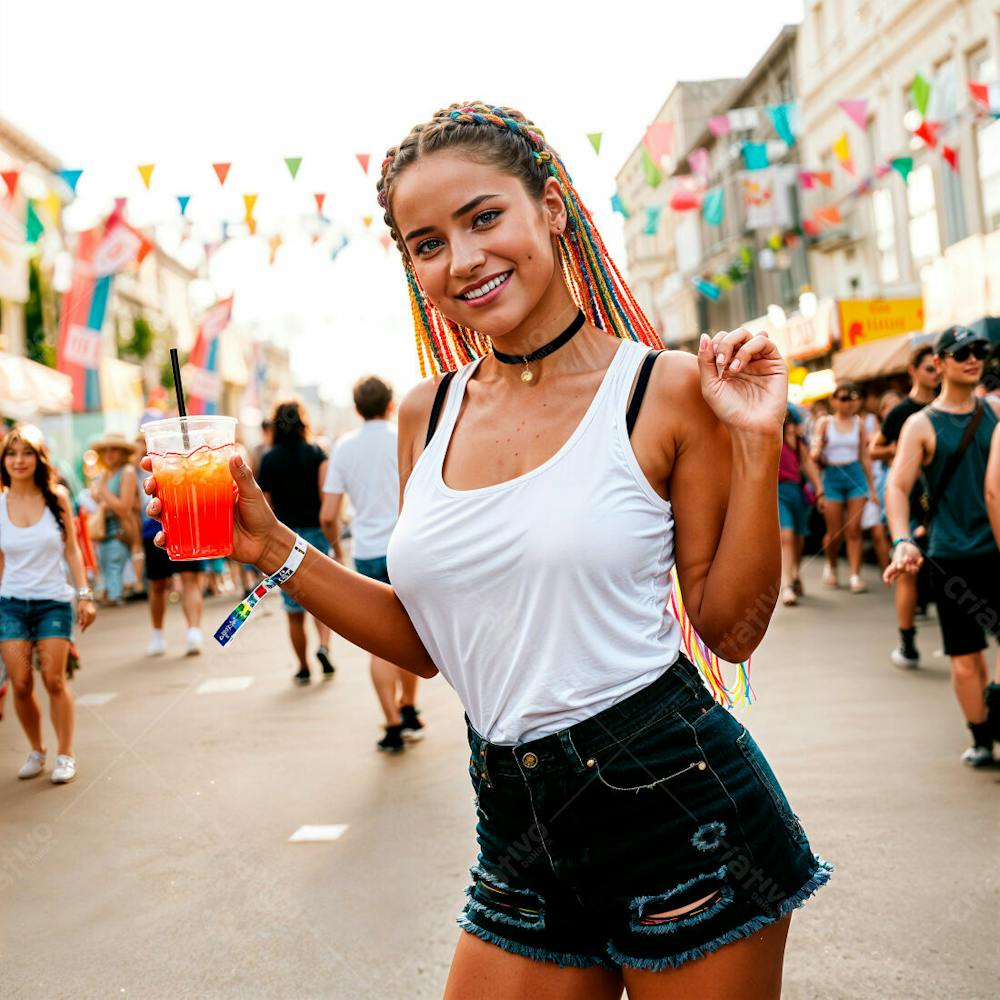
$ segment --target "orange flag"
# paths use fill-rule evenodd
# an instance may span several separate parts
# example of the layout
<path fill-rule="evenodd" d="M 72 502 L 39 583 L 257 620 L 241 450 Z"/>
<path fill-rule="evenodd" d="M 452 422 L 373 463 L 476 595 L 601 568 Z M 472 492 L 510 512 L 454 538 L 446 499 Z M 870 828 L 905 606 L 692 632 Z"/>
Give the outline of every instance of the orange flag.
<path fill-rule="evenodd" d="M 213 163 L 212 166 L 219 180 L 220 186 L 224 185 L 232 163 L 226 162 L 224 163 Z"/>
<path fill-rule="evenodd" d="M 839 208 L 835 205 L 829 205 L 818 209 L 815 213 L 815 219 L 826 225 L 832 226 L 842 223 L 842 217 Z"/>
<path fill-rule="evenodd" d="M 832 187 L 832 172 L 828 171 L 815 171 L 812 172 L 814 179 L 824 186 L 828 188 Z"/>
<path fill-rule="evenodd" d="M 364 153 L 357 153 L 355 156 L 365 174 L 368 173 L 370 154 Z"/>
<path fill-rule="evenodd" d="M 151 178 L 155 164 L 144 164 L 137 167 L 146 189 L 150 189 Z"/>
<path fill-rule="evenodd" d="M 0 172 L 0 176 L 6 185 L 8 191 L 8 195 L 12 198 L 17 186 L 20 174 L 20 170 L 9 170 Z"/>
<path fill-rule="evenodd" d="M 313 195 L 315 199 L 318 213 L 322 214 L 325 197 L 325 193 L 320 192 Z"/>
<path fill-rule="evenodd" d="M 385 251 L 388 251 L 392 240 L 391 235 L 387 232 L 383 232 L 379 238 L 379 241 Z"/>

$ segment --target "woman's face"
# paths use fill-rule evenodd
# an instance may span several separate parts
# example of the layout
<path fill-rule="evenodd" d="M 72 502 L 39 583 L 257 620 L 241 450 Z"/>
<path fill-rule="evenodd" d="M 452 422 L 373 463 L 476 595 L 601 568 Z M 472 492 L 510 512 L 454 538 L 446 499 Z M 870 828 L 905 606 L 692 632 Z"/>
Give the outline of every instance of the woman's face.
<path fill-rule="evenodd" d="M 566 212 L 557 181 L 549 179 L 540 202 L 529 195 L 519 179 L 493 166 L 474 162 L 460 151 L 441 151 L 419 159 L 404 170 L 394 184 L 391 200 L 392 215 L 426 296 L 449 318 L 489 336 L 500 337 L 520 326 L 540 304 L 566 293 L 552 241 L 566 226 Z"/>
<path fill-rule="evenodd" d="M 110 470 L 115 471 L 127 462 L 128 455 L 124 449 L 116 447 L 103 448 L 100 455 L 102 461 Z"/>
<path fill-rule="evenodd" d="M 15 441 L 6 452 L 4 459 L 4 467 L 12 483 L 29 481 L 33 478 L 37 463 L 37 456 L 34 450 L 23 441 Z"/>
<path fill-rule="evenodd" d="M 833 410 L 836 415 L 843 416 L 853 415 L 859 411 L 861 403 L 860 394 L 856 389 L 838 388 L 831 397 L 833 401 Z"/>

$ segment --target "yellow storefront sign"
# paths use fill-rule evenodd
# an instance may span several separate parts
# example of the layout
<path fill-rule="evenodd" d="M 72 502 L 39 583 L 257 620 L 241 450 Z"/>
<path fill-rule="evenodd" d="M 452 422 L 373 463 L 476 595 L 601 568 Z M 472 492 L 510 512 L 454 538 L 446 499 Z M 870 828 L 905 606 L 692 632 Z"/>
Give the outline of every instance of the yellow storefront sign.
<path fill-rule="evenodd" d="M 900 299 L 844 300 L 838 301 L 841 338 L 841 348 L 845 350 L 880 339 L 923 330 L 924 321 L 923 299 L 919 298 Z"/>

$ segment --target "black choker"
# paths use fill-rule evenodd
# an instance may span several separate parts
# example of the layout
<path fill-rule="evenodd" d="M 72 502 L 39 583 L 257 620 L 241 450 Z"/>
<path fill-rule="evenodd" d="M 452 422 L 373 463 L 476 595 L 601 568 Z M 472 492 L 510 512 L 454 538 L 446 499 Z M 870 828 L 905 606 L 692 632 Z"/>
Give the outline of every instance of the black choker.
<path fill-rule="evenodd" d="M 521 380 L 526 383 L 532 382 L 536 378 L 528 367 L 530 363 L 541 359 L 553 353 L 571 340 L 584 324 L 585 317 L 582 311 L 578 310 L 577 314 L 569 326 L 553 340 L 527 355 L 523 356 L 518 356 L 503 354 L 494 348 L 493 353 L 495 358 L 502 363 L 510 365 L 524 365 L 524 370 L 521 374 Z"/>

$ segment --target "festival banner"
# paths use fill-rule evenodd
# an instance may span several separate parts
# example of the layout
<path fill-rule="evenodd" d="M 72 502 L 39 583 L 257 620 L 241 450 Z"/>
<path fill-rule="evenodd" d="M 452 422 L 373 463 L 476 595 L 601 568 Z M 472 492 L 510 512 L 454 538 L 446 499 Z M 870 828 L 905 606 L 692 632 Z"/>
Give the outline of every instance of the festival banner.
<path fill-rule="evenodd" d="M 219 337 L 229 324 L 232 312 L 233 297 L 231 296 L 218 302 L 206 312 L 199 327 L 194 345 L 189 356 L 184 377 L 188 411 L 192 415 L 205 414 L 216 414 L 221 393 L 221 381 L 218 374 L 219 356 Z"/>
<path fill-rule="evenodd" d="M 100 409 L 100 395 L 98 367 L 101 345 L 101 330 L 106 302 L 106 288 L 101 295 L 96 294 L 98 282 L 93 271 L 93 260 L 104 236 L 99 227 L 79 233 L 70 288 L 63 296 L 57 357 L 57 369 L 71 377 L 73 386 L 73 412 L 86 412 Z M 99 282 L 107 286 L 111 278 L 102 278 Z M 96 338 L 97 350 L 92 349 Z"/>
<path fill-rule="evenodd" d="M 786 230 L 792 227 L 792 209 L 788 186 L 798 173 L 794 166 L 779 166 L 739 173 L 738 178 L 745 211 L 745 228 L 755 230 Z"/>
<path fill-rule="evenodd" d="M 152 242 L 141 233 L 124 221 L 120 212 L 116 210 L 112 213 L 107 222 L 105 233 L 95 251 L 91 265 L 95 278 L 101 278 L 109 276 L 122 270 L 134 261 L 140 263 L 152 248 Z"/>
<path fill-rule="evenodd" d="M 922 330 L 924 322 L 923 300 L 919 298 L 902 298 L 904 299 L 840 300 L 838 304 L 842 348 L 847 349 L 877 340 Z"/>

